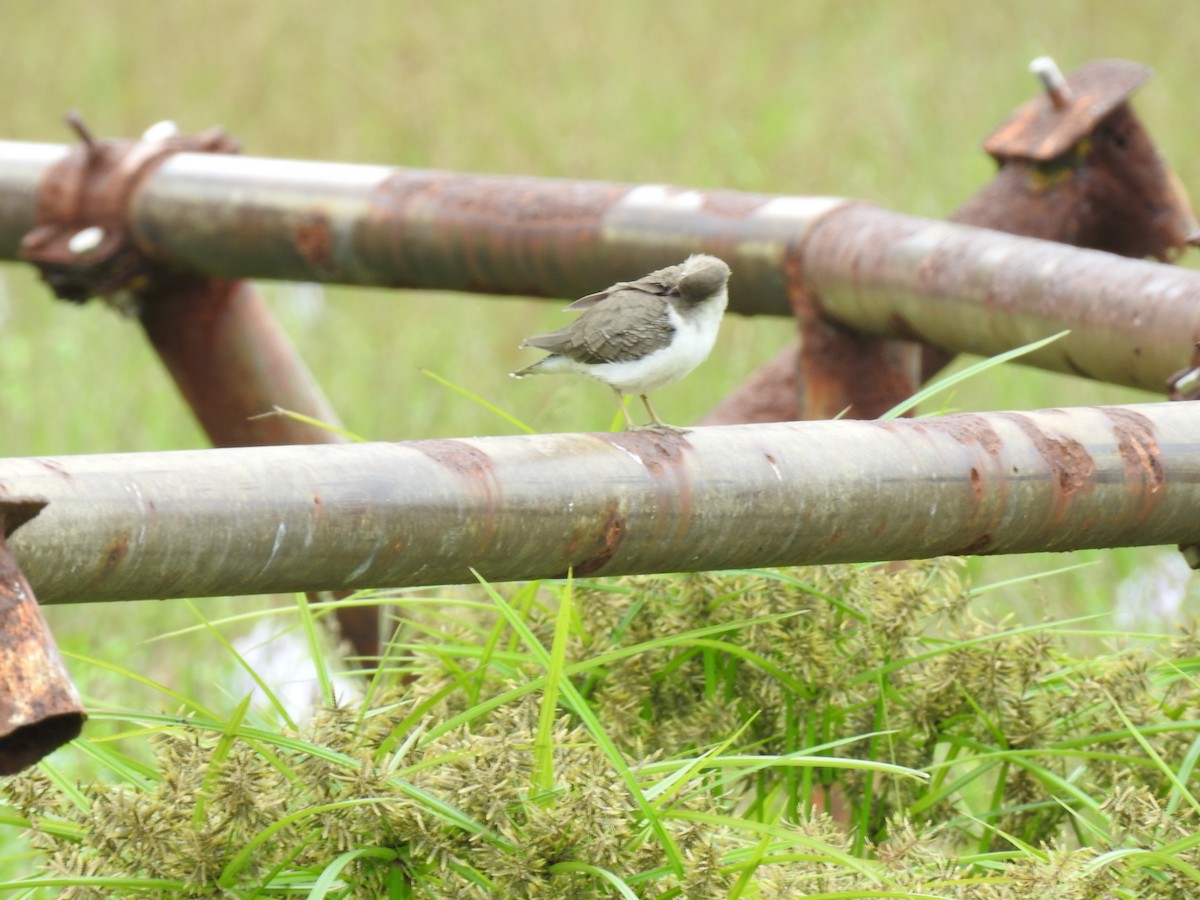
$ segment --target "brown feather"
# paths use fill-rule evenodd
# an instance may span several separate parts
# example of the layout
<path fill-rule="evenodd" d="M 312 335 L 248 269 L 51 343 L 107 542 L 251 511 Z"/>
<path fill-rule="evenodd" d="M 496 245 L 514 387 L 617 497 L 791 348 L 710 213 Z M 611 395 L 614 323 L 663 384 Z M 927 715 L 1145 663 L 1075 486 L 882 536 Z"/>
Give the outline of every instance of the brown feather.
<path fill-rule="evenodd" d="M 676 292 L 683 266 L 678 264 L 657 270 L 632 282 L 619 282 L 604 290 L 579 298 L 564 309 L 570 311 L 591 309 L 615 294 L 627 291 L 634 291 L 657 296 L 665 296 Z"/>
<path fill-rule="evenodd" d="M 522 345 L 545 350 L 587 364 L 632 361 L 668 345 L 675 331 L 666 314 L 668 300 L 640 290 L 622 289 L 606 295 L 603 306 L 593 306 L 571 324 L 554 332 L 529 338 Z"/>

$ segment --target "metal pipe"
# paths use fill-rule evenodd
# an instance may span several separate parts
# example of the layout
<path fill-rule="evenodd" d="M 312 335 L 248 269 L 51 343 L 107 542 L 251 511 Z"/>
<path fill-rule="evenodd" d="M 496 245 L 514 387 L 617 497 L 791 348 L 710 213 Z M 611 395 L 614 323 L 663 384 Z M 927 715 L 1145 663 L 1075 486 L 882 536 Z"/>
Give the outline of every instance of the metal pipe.
<path fill-rule="evenodd" d="M 1200 423 L 1189 403 L 1161 403 L 1136 406 L 957 415 L 922 420 L 806 422 L 696 429 L 686 434 L 651 432 L 568 434 L 364 444 L 250 448 L 0 460 L 0 491 L 36 492 L 51 500 L 46 512 L 16 535 L 13 548 L 43 602 L 54 603 L 462 583 L 472 566 L 490 580 L 659 572 L 1160 544 L 1200 544 Z"/>
<path fill-rule="evenodd" d="M 216 172 L 197 154 L 180 154 L 165 163 L 133 201 L 134 231 L 172 260 L 226 274 L 248 272 L 271 278 L 553 297 L 577 296 L 705 249 L 735 262 L 745 285 L 738 312 L 788 314 L 783 255 L 814 220 L 848 202 L 837 198 L 783 198 L 730 191 L 700 191 L 662 186 L 452 173 L 437 171 L 225 157 Z M 214 194 L 227 200 L 213 204 Z"/>
<path fill-rule="evenodd" d="M 1200 333 L 1200 272 L 963 225 L 896 216 L 884 220 L 863 209 L 849 209 L 812 235 L 806 248 L 807 276 L 833 317 L 864 333 L 900 336 L 949 349 L 990 356 L 1070 328 L 1070 334 L 1021 360 L 1037 367 L 1164 393 L 1169 377 L 1188 364 Z"/>
<path fill-rule="evenodd" d="M 1027 360 L 1034 365 L 1160 392 L 1168 376 L 1187 364 L 1200 333 L 1200 273 L 975 228 L 907 216 L 844 200 L 501 176 L 181 153 L 148 176 L 132 200 L 130 227 L 137 243 L 151 258 L 206 274 L 560 297 L 578 295 L 702 250 L 723 257 L 734 267 L 730 308 L 743 314 L 787 314 L 814 302 L 832 319 L 864 333 L 926 340 L 953 351 L 994 354 L 1069 327 L 1071 335 Z M 51 154 L 41 146 L 0 142 L 0 191 L 12 189 L 16 198 L 0 215 L 0 258 L 15 258 L 18 240 L 34 222 L 28 182 Z"/>
<path fill-rule="evenodd" d="M 16 259 L 21 240 L 36 224 L 37 197 L 42 175 L 54 164 L 67 155 L 69 148 L 63 145 L 25 142 L 0 141 L 0 259 Z"/>

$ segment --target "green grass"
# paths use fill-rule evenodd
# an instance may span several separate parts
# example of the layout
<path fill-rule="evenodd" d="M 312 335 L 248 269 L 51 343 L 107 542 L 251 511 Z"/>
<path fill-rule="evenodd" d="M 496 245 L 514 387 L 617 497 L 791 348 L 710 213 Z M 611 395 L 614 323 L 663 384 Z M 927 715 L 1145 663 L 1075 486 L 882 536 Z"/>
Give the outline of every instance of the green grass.
<path fill-rule="evenodd" d="M 1 139 L 65 141 L 62 112 L 77 107 L 98 134 L 132 135 L 166 116 L 193 131 L 219 122 L 241 139 L 247 154 L 778 192 L 846 195 L 918 215 L 945 216 L 988 179 L 992 169 L 978 142 L 1034 89 L 1023 67 L 1035 54 L 1052 53 L 1066 71 L 1094 57 L 1119 56 L 1150 63 L 1158 74 L 1135 98 L 1135 108 L 1186 185 L 1200 184 L 1200 160 L 1194 152 L 1191 97 L 1200 76 L 1200 20 L 1168 0 L 1123 4 L 1017 2 L 985 5 L 936 0 L 881 3 L 673 0 L 661 3 L 456 2 L 440 4 L 362 0 L 344 8 L 311 0 L 171 4 L 142 0 L 13 0 L 5 5 L 0 80 L 7 86 Z M 606 390 L 574 378 L 513 381 L 505 374 L 530 359 L 516 347 L 522 337 L 561 324 L 560 304 L 442 294 L 263 285 L 263 291 L 352 432 L 386 440 L 519 432 L 513 423 L 421 374 L 427 368 L 541 432 L 605 429 L 613 423 Z M 0 265 L 0 456 L 49 455 L 204 446 L 204 439 L 136 326 L 97 304 L 79 308 L 55 302 L 24 266 Z M 54 631 L 66 651 L 110 661 L 183 693 L 211 699 L 229 664 L 197 636 L 194 644 L 148 640 L 197 621 L 182 603 L 146 603 L 46 609 Z M 1025 621 L 1110 611 L 1120 581 L 1146 577 L 1171 551 L 1151 549 L 972 560 L 970 570 L 978 584 L 1015 579 L 1082 561 L 1090 567 L 990 592 L 985 602 Z M 792 337 L 788 322 L 729 318 L 710 362 L 655 401 L 669 422 L 693 421 Z M 947 406 L 963 410 L 1013 409 L 1153 399 L 1131 391 L 1011 366 L 958 387 Z M 175 701 L 140 683 L 74 661 L 71 667 L 91 706 L 174 712 Z M 262 607 L 266 601 L 203 599 L 196 606 L 210 619 Z M 88 734 L 114 734 L 117 726 L 94 721 Z M 87 763 L 61 753 L 70 772 Z"/>
<path fill-rule="evenodd" d="M 398 603 L 402 623 L 384 666 L 352 699 L 336 699 L 315 619 L 331 609 L 301 599 L 273 619 L 300 634 L 275 648 L 276 663 L 295 670 L 307 646 L 315 655 L 321 703 L 297 725 L 274 696 L 259 704 L 248 693 L 217 701 L 171 692 L 175 713 L 102 705 L 93 714 L 119 734 L 72 745 L 102 777 L 81 784 L 55 760 L 0 785 L 0 834 L 26 828 L 49 866 L 41 876 L 0 880 L 0 894 L 38 898 L 54 887 L 70 898 L 104 896 L 513 897 L 767 898 L 784 896 L 973 898 L 1190 896 L 1200 884 L 1199 802 L 1190 786 L 1200 748 L 1196 695 L 1197 637 L 1140 639 L 1108 631 L 1109 649 L 1075 657 L 1064 640 L 1093 622 L 1020 626 L 981 618 L 952 561 L 906 567 L 844 566 L 492 587 L 459 596 L 409 590 L 373 599 Z M 225 635 L 234 621 L 209 621 L 165 640 L 243 662 Z M 30 858 L 19 852 L 0 863 L 16 870 Z"/>

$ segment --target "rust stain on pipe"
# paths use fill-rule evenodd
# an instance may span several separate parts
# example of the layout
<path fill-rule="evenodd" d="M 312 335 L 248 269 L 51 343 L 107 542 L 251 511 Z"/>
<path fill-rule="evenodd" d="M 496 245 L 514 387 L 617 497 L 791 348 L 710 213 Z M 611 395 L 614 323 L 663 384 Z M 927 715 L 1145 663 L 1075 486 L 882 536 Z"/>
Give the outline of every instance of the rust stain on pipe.
<path fill-rule="evenodd" d="M 128 532 L 121 532 L 111 541 L 99 573 L 99 578 L 104 578 L 114 571 L 127 556 L 130 549 L 130 536 Z"/>
<path fill-rule="evenodd" d="M 638 185 L 517 177 L 468 175 L 422 170 L 395 170 L 366 189 L 362 215 L 345 224 L 338 241 L 348 268 L 363 283 L 534 296 L 574 297 L 604 284 L 673 262 L 690 252 L 708 252 L 726 259 L 733 269 L 734 309 L 749 314 L 782 312 L 785 287 L 778 268 L 782 254 L 819 216 L 848 202 L 830 198 L 791 198 L 717 190 L 704 191 L 660 185 Z"/>
<path fill-rule="evenodd" d="M 486 553 L 494 537 L 496 508 L 503 496 L 503 489 L 493 476 L 493 463 L 486 453 L 462 441 L 454 440 L 428 440 L 413 445 L 425 456 L 449 470 L 459 477 L 473 496 L 478 499 L 482 508 L 482 527 L 479 531 L 476 543 L 480 553 Z M 467 525 L 474 527 L 474 521 Z"/>
<path fill-rule="evenodd" d="M 0 501 L 0 517 L 3 527 L 0 536 L 0 775 L 9 775 L 37 762 L 58 747 L 78 737 L 86 717 L 82 702 L 72 682 L 31 589 L 7 543 L 7 538 L 22 524 L 36 516 L 47 504 L 43 498 L 10 498 Z"/>
<path fill-rule="evenodd" d="M 66 480 L 71 481 L 75 477 L 62 464 L 50 459 L 40 459 L 38 464 L 42 467 L 60 476 Z"/>
<path fill-rule="evenodd" d="M 302 217 L 293 230 L 292 237 L 295 248 L 310 265 L 326 279 L 335 280 L 339 274 L 334 247 L 334 235 L 332 225 L 328 215 L 320 210 L 315 210 Z"/>
<path fill-rule="evenodd" d="M 572 565 L 573 576 L 586 577 L 601 571 L 615 555 L 626 532 L 626 526 L 618 504 L 613 503 L 597 534 L 592 537 L 584 557 Z M 567 554 L 573 557 L 583 549 L 578 546 L 582 542 L 581 538 L 572 538 L 567 545 Z M 561 577 L 565 577 L 567 573 L 562 573 Z"/>
<path fill-rule="evenodd" d="M 690 446 L 684 433 L 646 429 L 612 433 L 605 436 L 609 443 L 635 456 L 653 477 L 660 478 L 666 471 L 682 462 L 684 450 Z"/>
<path fill-rule="evenodd" d="M 989 421 L 981 415 L 961 414 L 951 418 L 933 418 L 924 422 L 928 427 L 936 429 L 948 434 L 964 445 L 979 444 L 990 457 L 998 455 L 1003 448 L 1003 442 Z"/>
<path fill-rule="evenodd" d="M 467 179 L 446 172 L 399 172 L 381 182 L 371 193 L 369 217 L 356 230 L 355 241 L 365 258 L 403 259 L 403 269 L 414 273 L 412 280 L 390 281 L 394 287 L 413 287 L 437 280 L 457 281 L 460 289 L 479 292 L 533 295 L 546 293 L 546 285 L 567 282 L 577 246 L 597 240 L 602 232 L 604 213 L 629 190 L 626 186 L 580 182 L 558 182 L 527 178 L 478 177 Z M 499 260 L 505 260 L 507 271 L 501 271 Z"/>
<path fill-rule="evenodd" d="M 960 556 L 981 555 L 986 555 L 991 552 L 992 536 L 991 532 L 984 532 L 968 543 L 964 545 L 952 555 Z"/>
<path fill-rule="evenodd" d="M 1016 425 L 1030 441 L 1050 469 L 1057 486 L 1051 506 L 1051 521 L 1057 523 L 1065 516 L 1071 496 L 1079 491 L 1093 489 L 1092 479 L 1095 472 L 1095 462 L 1084 446 L 1077 440 L 1067 437 L 1055 437 L 1048 434 L 1028 417 L 1020 413 L 1004 413 L 998 415 Z"/>
<path fill-rule="evenodd" d="M 637 459 L 654 482 L 658 495 L 656 525 L 653 533 L 655 540 L 672 540 L 687 532 L 692 523 L 694 490 L 685 465 L 685 453 L 691 446 L 684 433 L 651 429 L 606 434 L 607 441 Z M 675 524 L 674 533 L 667 535 L 667 524 L 673 520 Z"/>
<path fill-rule="evenodd" d="M 1120 456 L 1131 481 L 1140 481 L 1141 487 L 1139 495 L 1141 502 L 1137 517 L 1139 522 L 1147 519 L 1161 503 L 1165 494 L 1165 477 L 1160 450 L 1152 423 L 1145 417 L 1133 411 L 1110 408 L 1100 408 L 1105 416 L 1112 422 Z"/>
<path fill-rule="evenodd" d="M 965 555 L 991 553 L 993 536 L 1002 526 L 1011 495 L 1010 477 L 1020 476 L 1014 467 L 1012 472 L 1004 471 L 1002 464 L 1004 441 L 990 420 L 982 415 L 966 413 L 944 418 L 933 418 L 911 422 L 880 423 L 880 425 L 891 424 L 898 429 L 922 429 L 937 434 L 946 434 L 965 449 L 978 448 L 983 454 L 971 453 L 967 484 L 972 500 L 972 515 L 963 530 L 976 534 L 955 553 Z"/>
<path fill-rule="evenodd" d="M 489 474 L 494 468 L 491 459 L 482 451 L 464 442 L 450 439 L 424 441 L 416 445 L 421 452 L 432 460 L 450 469 L 467 480 L 486 483 Z"/>

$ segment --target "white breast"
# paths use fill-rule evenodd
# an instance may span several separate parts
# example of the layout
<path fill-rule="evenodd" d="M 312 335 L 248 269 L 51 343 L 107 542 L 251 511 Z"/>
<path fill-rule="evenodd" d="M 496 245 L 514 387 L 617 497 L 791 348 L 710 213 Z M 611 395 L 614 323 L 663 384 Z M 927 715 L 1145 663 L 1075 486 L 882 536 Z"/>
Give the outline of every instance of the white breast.
<path fill-rule="evenodd" d="M 714 346 L 727 301 L 727 293 L 723 290 L 719 295 L 692 308 L 683 316 L 673 307 L 668 307 L 668 315 L 676 331 L 671 344 L 638 360 L 581 367 L 575 370 L 609 385 L 624 395 L 639 395 L 649 393 L 680 380 L 706 359 Z"/>

